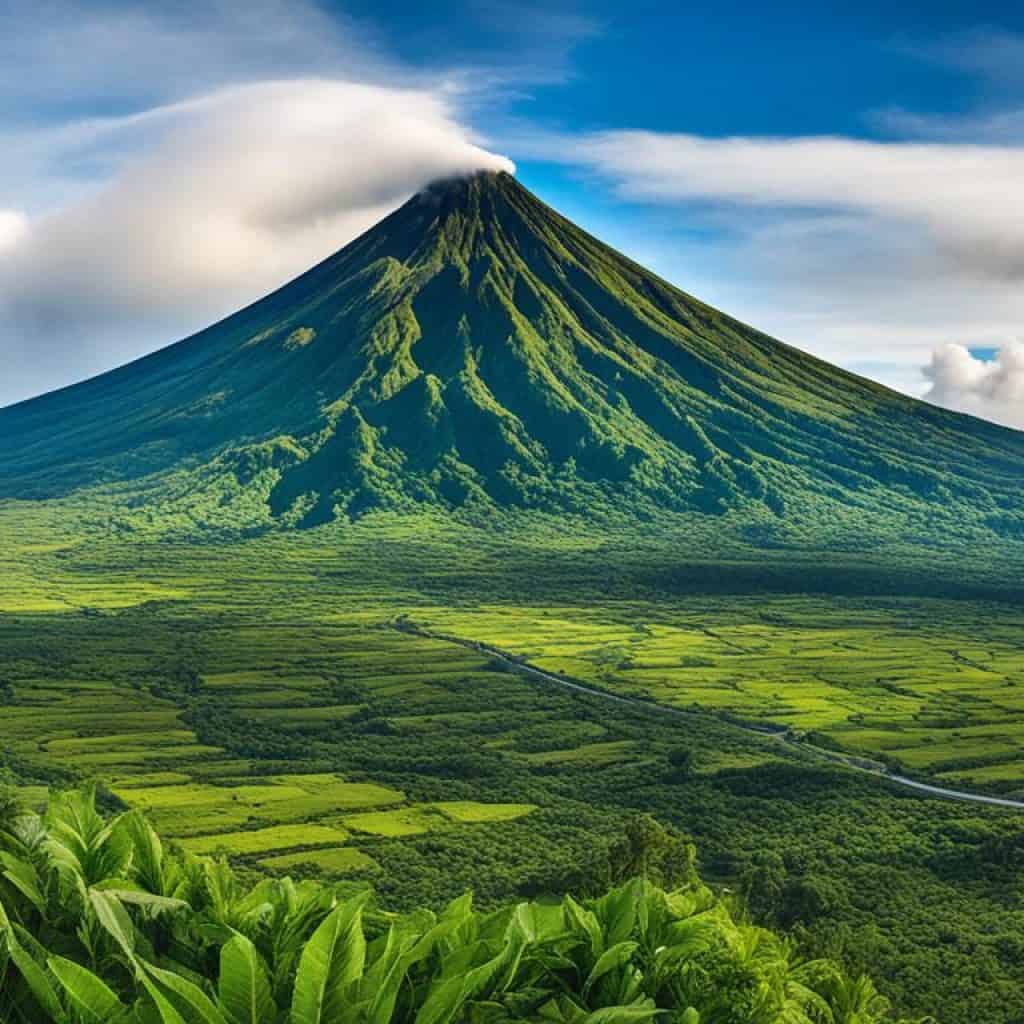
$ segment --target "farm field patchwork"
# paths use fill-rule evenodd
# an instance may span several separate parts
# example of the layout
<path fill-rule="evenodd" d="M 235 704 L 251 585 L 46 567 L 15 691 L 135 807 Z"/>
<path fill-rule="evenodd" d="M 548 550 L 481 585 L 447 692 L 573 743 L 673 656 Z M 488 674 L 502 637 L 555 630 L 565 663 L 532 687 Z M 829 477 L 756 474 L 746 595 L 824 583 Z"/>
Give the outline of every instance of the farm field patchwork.
<path fill-rule="evenodd" d="M 457 799 L 411 802 L 401 790 L 366 779 L 351 781 L 331 771 L 301 771 L 291 755 L 282 760 L 231 757 L 223 747 L 199 742 L 190 714 L 170 697 L 183 685 L 192 698 L 245 730 L 270 731 L 290 746 L 289 736 L 314 753 L 322 737 L 376 702 L 400 710 L 423 709 L 423 715 L 394 716 L 396 731 L 454 727 L 472 733 L 485 715 L 478 711 L 448 711 L 453 698 L 460 708 L 472 692 L 472 674 L 486 672 L 488 660 L 443 643 L 406 637 L 382 623 L 372 626 L 333 623 L 318 630 L 312 644 L 305 628 L 273 625 L 264 632 L 277 655 L 253 666 L 256 630 L 233 631 L 218 638 L 224 646 L 215 670 L 199 672 L 172 654 L 169 664 L 145 673 L 146 685 L 111 668 L 108 649 L 106 679 L 41 681 L 29 675 L 18 679 L 12 705 L 0 721 L 0 740 L 28 766 L 102 781 L 123 804 L 143 810 L 156 826 L 191 852 L 219 854 L 270 870 L 287 870 L 299 864 L 349 873 L 375 869 L 376 861 L 355 849 L 380 839 L 513 821 L 536 809 L 532 804 Z M 279 653 L 301 647 L 304 669 L 296 670 Z M 136 656 L 127 637 L 119 639 L 126 665 L 134 667 Z M 338 695 L 357 691 L 359 700 L 339 704 Z M 330 846 L 331 850 L 302 858 L 297 855 Z M 234 668 L 236 659 L 251 667 Z"/>
<path fill-rule="evenodd" d="M 791 886 L 819 884 L 833 902 L 801 919 L 809 955 L 838 941 L 875 962 L 869 925 L 903 951 L 885 984 L 912 1007 L 922 973 L 973 1021 L 978 1001 L 943 984 L 950 955 L 979 972 L 992 992 L 1018 969 L 1009 936 L 1024 930 L 1024 915 L 1006 904 L 1004 869 L 1018 819 L 997 810 L 923 800 L 822 764 L 801 752 L 729 725 L 728 718 L 784 726 L 864 756 L 889 758 L 920 774 L 994 792 L 1018 792 L 1024 785 L 1024 721 L 1017 683 L 1022 663 L 1017 614 L 1011 606 L 939 597 L 770 592 L 729 592 L 663 584 L 668 540 L 629 561 L 582 531 L 509 532 L 496 547 L 490 533 L 433 520 L 427 529 L 387 516 L 314 536 L 301 533 L 206 545 L 81 539 L 73 516 L 50 522 L 36 509 L 42 537 L 27 560 L 5 551 L 7 600 L 20 611 L 0 611 L 0 739 L 4 765 L 37 804 L 44 785 L 96 779 L 110 805 L 142 808 L 168 839 L 199 855 L 226 855 L 246 872 L 336 876 L 350 884 L 372 883 L 385 906 L 441 905 L 471 885 L 481 904 L 580 885 L 634 814 L 650 814 L 694 838 L 708 878 L 738 890 L 768 855 L 779 858 Z M 408 631 L 409 624 L 498 647 L 606 690 L 708 713 L 667 720 L 525 678 L 485 653 Z M 984 863 L 991 881 L 960 889 L 955 865 Z M 951 951 L 943 937 L 955 931 L 986 952 Z M 883 910 L 860 908 L 864 891 L 876 893 Z M 110 580 L 111 595 L 97 595 L 97 576 Z M 148 599 L 154 591 L 188 596 Z"/>
<path fill-rule="evenodd" d="M 432 543 L 425 547 L 408 520 L 385 518 L 376 530 L 355 528 L 332 554 L 292 534 L 259 541 L 272 575 L 260 571 L 243 544 L 208 549 L 200 560 L 189 546 L 148 552 L 131 572 L 110 548 L 100 596 L 77 552 L 87 545 L 72 516 L 58 528 L 37 508 L 18 549 L 3 556 L 12 571 L 5 584 L 25 608 L 59 594 L 61 610 L 26 611 L 30 617 L 90 615 L 100 636 L 114 614 L 132 614 L 131 592 L 186 632 L 183 649 L 166 657 L 194 675 L 187 688 L 253 726 L 272 723 L 276 734 L 320 732 L 390 703 L 389 727 L 401 733 L 479 734 L 491 748 L 539 765 L 576 760 L 606 763 L 628 750 L 604 735 L 517 753 L 502 741 L 504 713 L 451 699 L 488 660 L 455 645 L 427 641 L 388 629 L 397 619 L 506 650 L 540 667 L 622 694 L 793 729 L 857 755 L 883 759 L 923 774 L 973 773 L 978 786 L 1010 793 L 1024 783 L 1007 765 L 1024 761 L 1024 648 L 1016 622 L 997 607 L 945 600 L 802 595 L 610 597 L 594 606 L 577 601 L 436 602 L 412 585 L 362 571 L 382 542 L 416 550 L 414 578 L 445 592 L 453 564 L 470 580 L 488 559 L 487 549 L 460 546 L 458 528 L 431 523 Z M 111 777 L 188 769 L 189 778 L 215 778 L 227 758 L 222 749 L 184 724 L 169 690 L 145 689 L 130 673 L 153 674 L 152 657 L 121 651 L 118 685 L 89 665 L 84 672 L 27 676 L 14 666 L 15 701 L 5 714 L 4 733 L 18 756 Z M 587 539 L 559 536 L 554 549 L 585 558 Z M 231 616 L 231 624 L 210 633 L 210 617 Z M 175 595 L 153 605 L 152 588 Z M 249 622 L 254 608 L 263 609 L 267 621 Z M 187 636 L 187 621 L 196 615 L 201 627 Z"/>
<path fill-rule="evenodd" d="M 423 609 L 414 618 L 415 624 L 432 632 L 482 642 L 521 657 L 544 670 L 582 680 L 601 689 L 683 708 L 703 709 L 751 722 L 787 727 L 859 755 L 882 758 L 912 771 L 939 772 L 953 768 L 977 768 L 1024 759 L 1024 639 L 1012 621 L 985 622 L 986 644 L 978 644 L 974 622 L 957 622 L 963 610 L 942 602 L 897 604 L 778 597 L 751 602 L 735 601 L 723 616 L 675 603 L 652 608 L 636 604 L 609 609 L 549 608 L 540 612 L 504 607 Z M 1024 777 L 1005 770 L 975 777 L 981 782 L 1024 785 Z"/>
<path fill-rule="evenodd" d="M 786 596 L 605 600 L 601 604 L 490 602 L 440 605 L 386 581 L 371 590 L 345 588 L 334 604 L 315 595 L 332 587 L 340 556 L 310 559 L 311 551 L 291 537 L 270 540 L 277 574 L 266 580 L 246 561 L 247 574 L 226 571 L 242 553 L 238 546 L 213 550 L 206 572 L 190 575 L 192 553 L 181 552 L 135 581 L 181 589 L 189 576 L 192 599 L 161 602 L 169 622 L 181 614 L 232 615 L 232 623 L 211 633 L 207 620 L 177 656 L 191 692 L 253 727 L 271 723 L 276 734 L 321 732 L 390 704 L 389 727 L 403 733 L 452 735 L 471 731 L 508 756 L 540 765 L 576 760 L 598 764 L 629 754 L 621 741 L 602 736 L 539 750 L 509 750 L 502 740 L 504 714 L 455 699 L 488 660 L 454 644 L 424 640 L 389 628 L 401 618 L 427 629 L 499 647 L 542 667 L 614 692 L 793 729 L 857 755 L 883 759 L 923 774 L 975 773 L 976 785 L 1009 793 L 1024 785 L 1006 765 L 1024 761 L 1024 650 L 1016 624 L 995 609 L 943 600 Z M 16 702 L 7 711 L 4 730 L 15 753 L 56 765 L 115 776 L 190 768 L 189 778 L 212 778 L 219 774 L 225 751 L 184 724 L 168 691 L 145 689 L 123 677 L 117 687 L 90 668 L 81 674 L 16 679 Z M 32 548 L 35 580 L 20 587 L 27 601 L 53 589 L 65 591 L 63 619 L 80 606 L 110 617 L 109 601 L 94 605 L 73 569 L 74 538 Z M 144 656 L 124 654 L 122 670 L 153 673 Z M 260 588 L 267 621 L 250 624 L 254 588 Z M 350 566 L 338 578 L 344 583 L 367 580 Z M 126 571 L 112 573 L 114 591 L 131 581 Z M 443 582 L 445 574 L 430 561 L 420 569 Z M 230 610 L 241 605 L 251 614 L 241 618 Z M 235 579 L 230 591 L 212 580 Z"/>

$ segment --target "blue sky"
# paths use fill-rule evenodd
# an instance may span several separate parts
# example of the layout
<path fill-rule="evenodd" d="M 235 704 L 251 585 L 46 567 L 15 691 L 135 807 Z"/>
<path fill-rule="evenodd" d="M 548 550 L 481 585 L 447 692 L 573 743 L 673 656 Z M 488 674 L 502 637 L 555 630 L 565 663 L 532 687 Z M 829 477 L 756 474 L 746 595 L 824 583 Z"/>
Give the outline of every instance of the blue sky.
<path fill-rule="evenodd" d="M 682 287 L 777 336 L 897 388 L 1024 427 L 1024 289 L 1024 13 L 1007 3 L 795 4 L 536 3 L 530 0 L 422 4 L 296 0 L 130 3 L 119 0 L 11 0 L 0 9 L 0 147 L 0 354 L 9 370 L 0 387 L 0 404 L 71 382 L 167 343 L 260 294 L 336 248 L 438 173 L 515 161 L 519 178 L 548 202 Z"/>
<path fill-rule="evenodd" d="M 837 133 L 870 136 L 876 134 L 865 114 L 892 106 L 944 114 L 969 112 L 980 103 L 1000 100 L 1000 84 L 940 58 L 942 48 L 958 46 L 979 32 L 1009 34 L 1024 31 L 1024 16 L 1009 3 L 906 4 L 870 3 L 824 5 L 813 12 L 801 3 L 676 5 L 641 0 L 633 3 L 541 4 L 444 3 L 427 5 L 413 15 L 410 4 L 351 3 L 335 7 L 375 26 L 404 61 L 441 67 L 478 62 L 501 69 L 522 61 L 552 75 L 549 86 L 532 84 L 516 107 L 518 113 L 582 130 L 628 126 L 712 135 Z"/>

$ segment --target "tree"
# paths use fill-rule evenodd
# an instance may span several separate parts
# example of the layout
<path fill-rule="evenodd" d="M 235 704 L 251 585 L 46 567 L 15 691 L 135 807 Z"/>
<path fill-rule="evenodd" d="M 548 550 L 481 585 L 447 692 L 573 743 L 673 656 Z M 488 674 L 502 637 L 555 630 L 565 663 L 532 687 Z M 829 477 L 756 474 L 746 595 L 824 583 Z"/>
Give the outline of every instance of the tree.
<path fill-rule="evenodd" d="M 755 855 L 752 864 L 740 875 L 740 891 L 747 906 L 757 920 L 774 920 L 779 911 L 787 878 L 787 871 L 781 857 L 774 852 L 765 851 Z"/>
<path fill-rule="evenodd" d="M 696 849 L 687 837 L 672 826 L 663 826 L 649 815 L 643 814 L 627 819 L 623 836 L 609 849 L 609 875 L 614 884 L 633 877 L 649 879 L 670 887 L 686 884 L 695 877 Z"/>
<path fill-rule="evenodd" d="M 694 758 L 693 751 L 687 747 L 678 747 L 670 751 L 667 758 L 670 766 L 670 776 L 677 781 L 682 781 L 690 777 L 694 770 Z"/>

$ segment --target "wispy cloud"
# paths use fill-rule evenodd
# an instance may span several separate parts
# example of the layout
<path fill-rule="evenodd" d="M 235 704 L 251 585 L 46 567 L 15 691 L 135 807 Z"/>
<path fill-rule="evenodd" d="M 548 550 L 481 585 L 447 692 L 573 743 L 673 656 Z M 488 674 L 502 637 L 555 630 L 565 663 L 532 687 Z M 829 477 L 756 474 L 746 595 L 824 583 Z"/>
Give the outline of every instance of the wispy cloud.
<path fill-rule="evenodd" d="M 904 41 L 896 44 L 896 49 L 915 60 L 937 65 L 948 71 L 962 72 L 974 101 L 963 110 L 939 113 L 910 109 L 897 105 L 870 112 L 866 121 L 881 134 L 901 139 L 996 145 L 1024 145 L 1024 35 L 993 27 L 980 27 L 968 32 L 927 41 Z"/>
<path fill-rule="evenodd" d="M 970 31 L 925 42 L 905 42 L 898 47 L 913 57 L 959 70 L 976 77 L 984 78 L 998 84 L 1017 86 L 1024 83 L 1024 35 L 993 25 L 980 25 Z"/>
<path fill-rule="evenodd" d="M 229 0 L 182 0 L 174 4 L 145 6 L 126 0 L 98 0 L 87 5 L 71 0 L 12 0 L 0 5 L 0 174 L 0 206 L 37 212 L 66 204 L 89 189 L 102 185 L 128 161 L 141 155 L 159 138 L 162 126 L 154 111 L 176 109 L 179 104 L 236 85 L 295 78 L 334 77 L 400 87 L 437 87 L 439 75 L 428 80 L 382 54 L 369 29 L 342 16 L 329 15 L 313 0 L 253 0 L 242 5 Z"/>
<path fill-rule="evenodd" d="M 574 6 L 557 5 L 541 0 L 470 0 L 466 5 L 467 11 L 476 21 L 505 42 L 503 49 L 507 52 L 507 39 L 516 39 L 519 52 L 510 68 L 520 85 L 561 83 L 573 75 L 573 54 L 577 47 L 602 35 L 606 29 L 605 22 L 586 11 L 584 5 Z M 506 72 L 501 76 L 509 85 L 512 77 Z"/>
<path fill-rule="evenodd" d="M 1013 108 L 954 115 L 924 114 L 899 108 L 890 108 L 873 113 L 869 119 L 870 123 L 885 135 L 906 140 L 964 144 L 1001 145 L 1024 145 L 1024 109 Z"/>
<path fill-rule="evenodd" d="M 15 120 L 36 119 L 41 113 L 65 117 L 106 108 L 111 114 L 140 109 L 246 80 L 345 71 L 351 79 L 400 70 L 382 55 L 368 26 L 324 9 L 313 0 L 178 0 L 174 3 L 144 5 L 126 0 L 7 0 L 0 8 L 0 112 Z"/>
<path fill-rule="evenodd" d="M 129 119 L 127 125 L 102 124 L 102 132 L 160 132 L 160 142 L 142 159 L 133 160 L 102 189 L 34 221 L 9 212 L 0 222 L 0 301 L 1 342 L 14 369 L 0 385 L 0 399 L 15 399 L 43 386 L 66 383 L 175 338 L 255 298 L 333 252 L 432 180 L 481 168 L 512 169 L 510 161 L 481 149 L 461 124 L 447 95 L 420 89 L 393 89 L 320 78 L 239 86 Z"/>
<path fill-rule="evenodd" d="M 573 141 L 575 156 L 611 178 L 622 195 L 632 199 L 674 202 L 701 200 L 756 207 L 810 211 L 843 211 L 867 217 L 904 222 L 929 234 L 937 261 L 947 263 L 952 273 L 984 279 L 1017 280 L 1024 274 L 1024 148 L 887 143 L 839 138 L 760 139 L 756 138 L 713 139 L 642 132 L 611 132 Z"/>

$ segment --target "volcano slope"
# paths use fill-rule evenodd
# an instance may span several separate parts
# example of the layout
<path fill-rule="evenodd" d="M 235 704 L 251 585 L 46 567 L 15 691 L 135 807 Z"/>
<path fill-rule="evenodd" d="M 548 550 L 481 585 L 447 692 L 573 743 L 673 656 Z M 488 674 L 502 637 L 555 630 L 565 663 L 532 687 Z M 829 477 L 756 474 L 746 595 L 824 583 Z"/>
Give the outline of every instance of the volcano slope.
<path fill-rule="evenodd" d="M 248 872 L 310 871 L 373 884 L 393 906 L 440 902 L 472 884 L 483 901 L 597 884 L 632 815 L 647 811 L 698 840 L 707 876 L 744 894 L 754 914 L 793 930 L 805 953 L 833 952 L 873 973 L 905 1012 L 941 1011 L 942 1021 L 1009 1024 L 1024 1001 L 1023 912 L 1015 899 L 1024 827 L 1017 813 L 955 805 L 895 791 L 733 726 L 732 719 L 781 728 L 959 786 L 1016 794 L 1024 785 L 1024 655 L 1019 639 L 1023 435 L 906 399 L 767 338 L 669 286 L 554 213 L 508 176 L 484 175 L 434 186 L 299 280 L 197 336 L 77 386 L 0 411 L 0 741 L 7 770 L 26 789 L 93 776 L 193 851 L 224 851 Z M 605 689 L 702 711 L 686 726 L 547 691 L 462 647 L 415 634 L 411 626 L 486 643 Z"/>
<path fill-rule="evenodd" d="M 485 173 L 429 188 L 330 259 L 260 302 L 185 341 L 83 384 L 0 411 L 0 497 L 51 497 L 100 483 L 128 483 L 144 490 L 147 507 L 178 506 L 202 522 L 310 525 L 379 508 L 522 508 L 595 517 L 604 512 L 727 514 L 757 538 L 779 539 L 807 527 L 848 547 L 871 535 L 933 540 L 947 531 L 988 539 L 1022 534 L 1023 435 L 900 396 L 763 336 L 672 287 L 560 217 L 505 173 Z M 191 499 L 181 497 L 181 473 L 188 475 Z"/>

